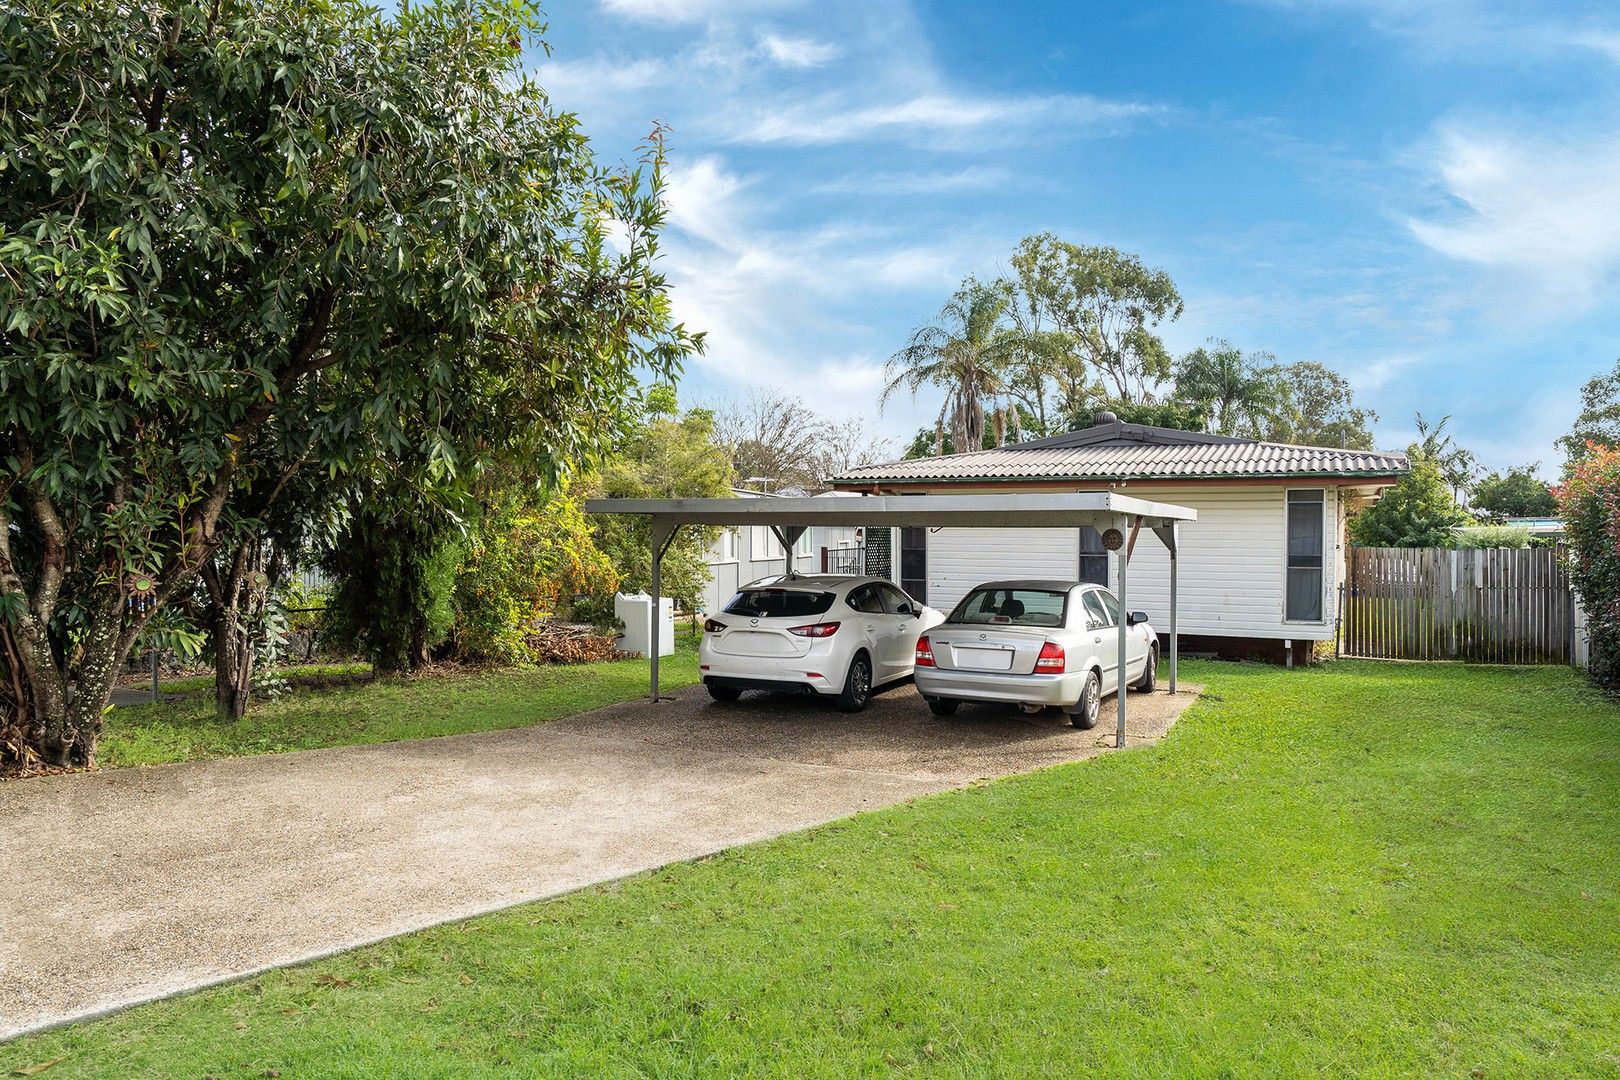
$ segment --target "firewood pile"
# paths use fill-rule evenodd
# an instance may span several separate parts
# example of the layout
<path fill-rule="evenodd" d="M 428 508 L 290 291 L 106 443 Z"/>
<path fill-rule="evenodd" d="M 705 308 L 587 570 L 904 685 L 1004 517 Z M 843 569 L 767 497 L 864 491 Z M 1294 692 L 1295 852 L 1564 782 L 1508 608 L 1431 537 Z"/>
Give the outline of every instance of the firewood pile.
<path fill-rule="evenodd" d="M 574 664 L 623 658 L 628 655 L 616 649 L 612 637 L 603 634 L 591 625 L 549 621 L 536 622 L 525 640 L 539 663 Z"/>

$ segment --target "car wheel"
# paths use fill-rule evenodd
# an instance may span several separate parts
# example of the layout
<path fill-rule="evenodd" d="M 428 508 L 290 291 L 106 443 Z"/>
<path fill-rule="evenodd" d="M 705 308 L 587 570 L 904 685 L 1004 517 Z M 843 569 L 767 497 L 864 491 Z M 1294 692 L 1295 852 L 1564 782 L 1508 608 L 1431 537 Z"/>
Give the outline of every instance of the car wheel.
<path fill-rule="evenodd" d="M 927 705 L 934 716 L 947 717 L 953 715 L 957 712 L 960 702 L 950 699 L 928 699 Z"/>
<path fill-rule="evenodd" d="M 842 711 L 850 713 L 859 712 L 865 708 L 871 696 L 872 680 L 871 662 L 865 653 L 856 653 L 850 664 L 843 689 L 836 699 L 837 707 Z"/>
<path fill-rule="evenodd" d="M 1092 729 L 1097 725 L 1100 711 L 1101 686 L 1099 673 L 1094 670 L 1088 674 L 1079 699 L 1075 706 L 1070 712 L 1070 720 L 1073 727 L 1084 730 Z"/>
<path fill-rule="evenodd" d="M 729 703 L 738 701 L 742 692 L 740 688 L 732 686 L 708 684 L 707 689 L 712 699 L 717 702 Z"/>
<path fill-rule="evenodd" d="M 1156 676 L 1158 652 L 1156 647 L 1151 647 L 1142 676 L 1131 688 L 1140 692 L 1152 692 L 1156 686 Z"/>

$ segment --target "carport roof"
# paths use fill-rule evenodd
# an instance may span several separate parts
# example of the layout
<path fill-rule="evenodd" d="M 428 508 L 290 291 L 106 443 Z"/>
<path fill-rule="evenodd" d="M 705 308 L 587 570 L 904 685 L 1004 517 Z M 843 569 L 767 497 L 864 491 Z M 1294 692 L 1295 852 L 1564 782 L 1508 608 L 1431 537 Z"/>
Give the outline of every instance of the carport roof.
<path fill-rule="evenodd" d="M 792 526 L 1071 527 L 1124 517 L 1141 519 L 1142 526 L 1163 529 L 1177 522 L 1195 522 L 1198 512 L 1187 507 L 1150 501 L 1110 492 L 961 495 L 876 496 L 831 499 L 811 497 L 743 498 L 598 499 L 586 501 L 587 512 L 642 515 L 663 520 L 666 524 Z"/>

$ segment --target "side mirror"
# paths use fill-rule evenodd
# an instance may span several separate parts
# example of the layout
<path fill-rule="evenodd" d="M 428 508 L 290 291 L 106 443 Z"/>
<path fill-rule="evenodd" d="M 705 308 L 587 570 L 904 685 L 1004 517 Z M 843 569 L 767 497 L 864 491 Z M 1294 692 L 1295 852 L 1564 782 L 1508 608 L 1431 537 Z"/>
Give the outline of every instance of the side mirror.
<path fill-rule="evenodd" d="M 1132 626 L 1142 623 L 1148 622 L 1148 616 L 1146 612 L 1140 611 L 1131 611 L 1127 617 L 1127 625 Z"/>
<path fill-rule="evenodd" d="M 916 608 L 910 604 L 903 604 L 898 609 L 898 614 L 907 617 L 913 617 L 919 614 Z"/>

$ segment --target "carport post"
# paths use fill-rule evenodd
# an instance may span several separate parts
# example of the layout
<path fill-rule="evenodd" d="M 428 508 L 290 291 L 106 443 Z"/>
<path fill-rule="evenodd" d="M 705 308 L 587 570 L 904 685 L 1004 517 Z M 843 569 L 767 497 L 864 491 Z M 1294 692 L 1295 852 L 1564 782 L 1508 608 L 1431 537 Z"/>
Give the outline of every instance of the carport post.
<path fill-rule="evenodd" d="M 1169 643 L 1169 692 L 1174 695 L 1177 690 L 1177 668 L 1179 647 L 1178 634 L 1178 564 L 1179 544 L 1178 523 L 1172 521 L 1169 528 L 1170 535 L 1169 570 L 1170 610 Z"/>
<path fill-rule="evenodd" d="M 1126 678 L 1127 670 L 1129 609 L 1127 603 L 1127 570 L 1129 558 L 1129 549 L 1122 548 L 1119 553 L 1119 604 L 1120 608 L 1116 673 L 1117 691 L 1117 725 L 1116 748 L 1126 747 L 1126 703 L 1127 695 Z"/>
<path fill-rule="evenodd" d="M 652 561 L 651 570 L 651 618 L 649 648 L 650 672 L 650 701 L 655 704 L 660 701 L 659 683 L 661 612 L 661 562 L 679 528 L 679 524 L 654 516 L 651 528 Z"/>

